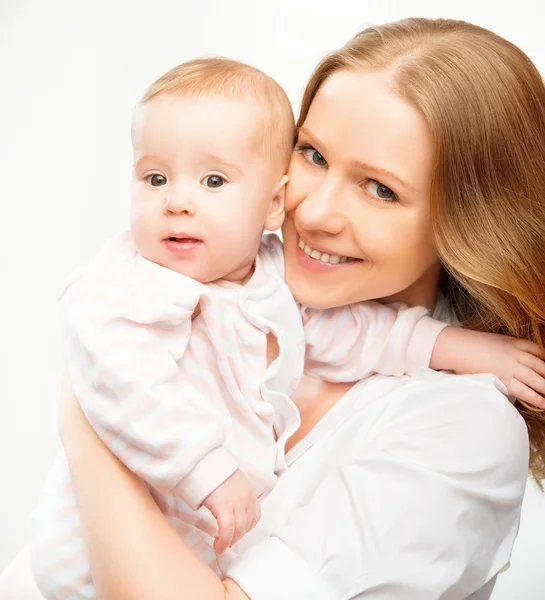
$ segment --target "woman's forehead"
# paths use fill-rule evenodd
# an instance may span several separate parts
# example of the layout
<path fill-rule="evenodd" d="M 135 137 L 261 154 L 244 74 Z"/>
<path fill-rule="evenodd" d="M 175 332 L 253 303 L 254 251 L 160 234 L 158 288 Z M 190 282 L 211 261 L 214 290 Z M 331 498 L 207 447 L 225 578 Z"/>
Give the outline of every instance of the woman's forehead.
<path fill-rule="evenodd" d="M 429 183 L 433 161 L 433 145 L 431 135 L 423 116 L 416 108 L 393 91 L 391 74 L 387 72 L 364 72 L 359 73 L 343 72 L 335 73 L 322 85 L 312 103 L 302 130 L 308 132 L 321 144 L 320 150 L 328 154 L 330 160 L 337 158 L 344 161 L 370 163 L 375 166 L 392 172 L 416 188 Z"/>

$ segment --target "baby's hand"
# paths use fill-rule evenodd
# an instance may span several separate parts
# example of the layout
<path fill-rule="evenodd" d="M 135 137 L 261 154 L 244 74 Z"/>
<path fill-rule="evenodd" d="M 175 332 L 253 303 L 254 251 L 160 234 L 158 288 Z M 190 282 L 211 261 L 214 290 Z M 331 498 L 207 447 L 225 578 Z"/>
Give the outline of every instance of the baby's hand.
<path fill-rule="evenodd" d="M 518 339 L 505 336 L 494 336 L 498 363 L 498 372 L 492 371 L 504 384 L 510 394 L 516 398 L 539 408 L 545 408 L 545 351 L 536 344 L 528 340 Z"/>
<path fill-rule="evenodd" d="M 440 335 L 438 339 L 443 347 L 441 350 L 448 348 L 454 371 L 461 374 L 492 373 L 502 381 L 511 395 L 520 400 L 540 408 L 545 408 L 545 351 L 531 341 L 500 335 L 478 332 L 452 327 L 447 327 Z"/>
<path fill-rule="evenodd" d="M 252 489 L 249 480 L 238 468 L 232 475 L 228 478 L 204 500 L 203 505 L 211 511 L 217 522 L 218 530 L 213 547 L 216 553 L 220 555 L 231 546 L 239 540 L 256 525 L 261 516 L 260 503 Z"/>

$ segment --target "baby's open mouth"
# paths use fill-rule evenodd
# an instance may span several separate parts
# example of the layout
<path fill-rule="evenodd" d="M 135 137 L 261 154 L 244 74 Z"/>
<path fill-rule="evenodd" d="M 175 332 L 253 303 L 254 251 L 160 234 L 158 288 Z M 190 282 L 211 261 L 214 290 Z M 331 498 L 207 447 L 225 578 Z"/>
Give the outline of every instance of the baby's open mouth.
<path fill-rule="evenodd" d="M 175 236 L 170 236 L 165 238 L 164 242 L 169 251 L 175 254 L 186 255 L 186 254 L 195 252 L 202 244 L 202 240 L 184 235 L 179 235 Z"/>
<path fill-rule="evenodd" d="M 170 241 L 181 243 L 197 243 L 203 241 L 198 239 L 187 237 L 173 237 L 173 236 L 168 238 L 169 242 Z"/>

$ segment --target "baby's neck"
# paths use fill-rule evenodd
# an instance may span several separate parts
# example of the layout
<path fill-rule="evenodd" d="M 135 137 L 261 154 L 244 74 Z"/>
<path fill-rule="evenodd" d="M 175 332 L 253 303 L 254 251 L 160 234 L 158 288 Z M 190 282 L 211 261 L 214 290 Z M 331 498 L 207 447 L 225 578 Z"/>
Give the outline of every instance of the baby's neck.
<path fill-rule="evenodd" d="M 244 265 L 240 267 L 236 270 L 232 272 L 221 278 L 221 280 L 226 281 L 238 285 L 244 286 L 251 278 L 255 271 L 255 260 L 249 265 Z"/>

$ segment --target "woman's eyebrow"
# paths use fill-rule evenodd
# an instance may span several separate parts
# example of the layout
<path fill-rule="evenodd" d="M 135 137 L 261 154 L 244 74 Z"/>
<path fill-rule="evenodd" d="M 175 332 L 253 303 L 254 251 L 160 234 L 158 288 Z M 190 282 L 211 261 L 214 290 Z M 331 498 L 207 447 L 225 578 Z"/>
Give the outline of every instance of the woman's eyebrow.
<path fill-rule="evenodd" d="M 411 185 L 390 171 L 379 167 L 376 167 L 365 162 L 357 160 L 351 160 L 350 163 L 353 167 L 364 170 L 369 170 L 383 175 L 396 181 L 398 184 L 406 189 L 416 193 L 416 189 Z"/>
<path fill-rule="evenodd" d="M 321 147 L 325 145 L 320 142 L 318 138 L 311 133 L 308 129 L 303 126 L 302 126 L 298 128 L 297 129 L 297 136 L 302 133 L 303 134 L 311 139 L 312 142 Z"/>

